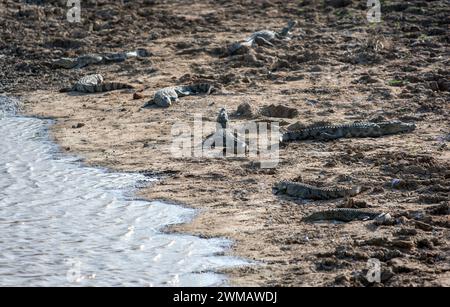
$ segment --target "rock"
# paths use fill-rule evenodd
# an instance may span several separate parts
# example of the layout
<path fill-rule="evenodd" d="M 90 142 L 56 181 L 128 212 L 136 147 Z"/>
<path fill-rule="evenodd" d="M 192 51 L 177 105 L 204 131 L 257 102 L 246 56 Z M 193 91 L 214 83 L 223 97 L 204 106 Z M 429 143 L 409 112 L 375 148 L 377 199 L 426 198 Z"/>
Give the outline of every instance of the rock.
<path fill-rule="evenodd" d="M 373 238 L 362 242 L 361 245 L 365 246 L 363 245 L 375 246 L 392 248 L 407 249 L 411 249 L 415 246 L 413 242 L 412 241 L 404 240 L 392 240 L 382 237 L 376 237 L 378 238 Z"/>
<path fill-rule="evenodd" d="M 424 238 L 416 241 L 416 245 L 418 248 L 422 248 L 433 249 L 434 247 L 434 245 L 432 241 L 426 238 Z"/>
<path fill-rule="evenodd" d="M 263 66 L 264 64 L 263 62 L 257 59 L 256 55 L 252 52 L 251 52 L 244 55 L 243 60 L 247 65 L 255 66 L 256 67 Z"/>
<path fill-rule="evenodd" d="M 351 4 L 353 2 L 350 0 L 326 0 L 325 3 L 327 5 L 331 6 L 335 8 L 342 8 L 347 6 Z"/>
<path fill-rule="evenodd" d="M 396 235 L 399 236 L 413 236 L 417 235 L 417 230 L 413 228 L 401 228 L 400 230 L 396 232 Z"/>
<path fill-rule="evenodd" d="M 438 87 L 440 91 L 443 91 L 450 92 L 450 81 L 448 81 L 444 79 L 440 79 L 438 82 Z"/>
<path fill-rule="evenodd" d="M 393 247 L 395 247 L 401 249 L 406 249 L 410 250 L 411 249 L 415 246 L 413 242 L 408 240 L 392 240 L 390 245 Z"/>
<path fill-rule="evenodd" d="M 387 238 L 379 237 L 378 238 L 374 238 L 364 241 L 363 241 L 361 245 L 378 246 L 384 246 L 389 245 L 389 241 Z"/>
<path fill-rule="evenodd" d="M 385 213 L 381 214 L 377 217 L 374 220 L 374 224 L 377 225 L 393 225 L 395 222 L 394 218 L 388 213 Z"/>
<path fill-rule="evenodd" d="M 370 75 L 364 75 L 359 78 L 355 80 L 352 81 L 353 84 L 366 84 L 381 83 L 381 80 L 377 79 L 378 78 L 373 77 Z"/>
<path fill-rule="evenodd" d="M 289 125 L 286 129 L 289 131 L 295 131 L 303 129 L 307 127 L 308 126 L 300 122 L 296 122 L 296 123 Z"/>
<path fill-rule="evenodd" d="M 392 269 L 390 268 L 385 268 L 387 269 L 383 269 L 380 276 L 382 284 L 388 281 L 390 279 L 395 275 Z"/>
<path fill-rule="evenodd" d="M 396 258 L 391 260 L 387 263 L 392 267 L 393 272 L 398 273 L 407 273 L 415 271 L 416 269 L 414 266 L 401 259 Z"/>
<path fill-rule="evenodd" d="M 344 284 L 349 282 L 350 280 L 346 275 L 342 274 L 339 275 L 335 277 L 335 282 L 338 284 Z"/>
<path fill-rule="evenodd" d="M 77 123 L 77 124 L 72 126 L 73 129 L 76 129 L 84 127 L 86 125 L 83 123 Z"/>
<path fill-rule="evenodd" d="M 322 70 L 322 68 L 320 66 L 316 65 L 314 66 L 312 66 L 309 70 L 309 72 L 321 72 Z"/>
<path fill-rule="evenodd" d="M 430 81 L 428 84 L 430 89 L 434 91 L 439 91 L 439 86 L 437 82 L 435 81 Z"/>
<path fill-rule="evenodd" d="M 178 81 L 180 83 L 187 83 L 192 81 L 192 76 L 189 74 L 185 74 L 179 78 Z"/>
<path fill-rule="evenodd" d="M 381 249 L 376 249 L 378 250 L 369 257 L 378 259 L 383 262 L 385 262 L 395 258 L 400 258 L 404 257 L 404 254 L 400 251 L 396 249 L 379 248 Z"/>
<path fill-rule="evenodd" d="M 77 49 L 82 47 L 83 45 L 83 41 L 67 38 L 56 38 L 46 43 L 46 44 L 49 48 L 53 48 L 72 49 Z"/>
<path fill-rule="evenodd" d="M 433 215 L 449 215 L 450 213 L 450 206 L 447 202 L 447 204 L 443 204 L 435 206 L 428 208 L 427 209 L 428 212 Z"/>
<path fill-rule="evenodd" d="M 134 100 L 143 99 L 144 97 L 141 93 L 137 93 L 137 92 L 133 94 L 133 98 Z"/>
<path fill-rule="evenodd" d="M 395 179 L 392 179 L 391 183 L 391 187 L 395 189 L 400 189 L 404 187 L 405 187 L 406 183 L 404 180 L 393 178 Z"/>
<path fill-rule="evenodd" d="M 299 113 L 297 109 L 281 105 L 277 105 L 271 104 L 273 105 L 266 106 L 261 109 L 261 114 L 268 117 L 285 118 L 292 118 L 297 117 Z"/>
<path fill-rule="evenodd" d="M 430 225 L 426 223 L 419 221 L 415 221 L 415 227 L 422 230 L 427 231 L 431 231 L 433 230 L 433 226 Z"/>

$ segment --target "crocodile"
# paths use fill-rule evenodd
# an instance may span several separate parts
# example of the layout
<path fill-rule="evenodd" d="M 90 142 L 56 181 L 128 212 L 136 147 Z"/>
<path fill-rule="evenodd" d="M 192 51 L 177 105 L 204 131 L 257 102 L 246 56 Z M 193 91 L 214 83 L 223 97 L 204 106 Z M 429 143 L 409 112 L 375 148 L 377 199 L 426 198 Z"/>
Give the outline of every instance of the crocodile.
<path fill-rule="evenodd" d="M 281 181 L 274 186 L 273 191 L 275 195 L 281 194 L 285 194 L 294 197 L 305 199 L 324 200 L 355 196 L 361 192 L 361 187 L 358 186 L 350 188 L 340 187 L 327 188 L 323 188 L 301 183 L 286 181 Z"/>
<path fill-rule="evenodd" d="M 356 220 L 370 220 L 375 219 L 385 213 L 368 210 L 357 209 L 351 208 L 338 208 L 336 209 L 332 209 L 315 212 L 310 215 L 303 218 L 302 221 L 307 222 L 312 222 L 324 220 L 332 220 L 344 222 L 350 222 Z"/>
<path fill-rule="evenodd" d="M 376 123 L 368 122 L 345 124 L 309 127 L 302 129 L 291 131 L 287 131 L 280 136 L 280 141 L 285 142 L 301 140 L 314 139 L 327 141 L 342 138 L 380 137 L 386 135 L 411 132 L 417 127 L 412 123 L 406 123 L 399 121 L 387 121 L 385 122 L 378 122 Z"/>
<path fill-rule="evenodd" d="M 122 62 L 129 58 L 136 57 L 147 57 L 151 54 L 147 50 L 143 49 L 139 49 L 130 52 L 95 54 L 88 54 L 84 55 L 74 58 L 68 58 L 66 57 L 53 61 L 52 64 L 55 67 L 69 69 L 78 68 L 82 68 L 90 65 L 97 64 L 104 64 L 116 62 Z"/>
<path fill-rule="evenodd" d="M 147 104 L 154 103 L 161 107 L 170 107 L 172 103 L 177 101 L 181 97 L 191 95 L 195 95 L 205 93 L 203 94 L 209 95 L 214 89 L 210 84 L 204 83 L 199 84 L 178 86 L 172 87 L 168 87 L 158 90 L 154 95 L 154 99 Z"/>
<path fill-rule="evenodd" d="M 104 92 L 121 89 L 132 89 L 133 86 L 125 83 L 117 82 L 104 82 L 103 76 L 99 74 L 92 74 L 83 77 L 76 82 L 72 87 L 68 88 L 64 88 L 59 91 L 62 92 L 69 92 L 74 91 L 84 93 Z"/>
<path fill-rule="evenodd" d="M 230 45 L 227 49 L 229 55 L 233 55 L 237 53 L 241 48 L 247 48 L 251 47 L 255 45 L 262 45 L 273 46 L 273 42 L 284 39 L 288 38 L 291 30 L 297 25 L 297 21 L 289 21 L 286 27 L 284 27 L 280 32 L 276 32 L 269 30 L 263 30 L 255 32 L 243 41 L 234 43 Z"/>

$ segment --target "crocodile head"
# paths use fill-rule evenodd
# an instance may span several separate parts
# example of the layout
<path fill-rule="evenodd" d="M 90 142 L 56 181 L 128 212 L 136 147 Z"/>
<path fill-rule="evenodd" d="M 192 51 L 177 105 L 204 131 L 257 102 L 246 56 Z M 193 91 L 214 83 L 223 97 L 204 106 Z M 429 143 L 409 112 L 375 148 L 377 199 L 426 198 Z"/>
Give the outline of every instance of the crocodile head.
<path fill-rule="evenodd" d="M 382 129 L 385 134 L 393 134 L 405 132 L 409 132 L 413 131 L 416 127 L 416 125 L 412 123 L 406 123 L 399 121 L 388 121 L 390 122 L 385 122 L 377 123 Z"/>

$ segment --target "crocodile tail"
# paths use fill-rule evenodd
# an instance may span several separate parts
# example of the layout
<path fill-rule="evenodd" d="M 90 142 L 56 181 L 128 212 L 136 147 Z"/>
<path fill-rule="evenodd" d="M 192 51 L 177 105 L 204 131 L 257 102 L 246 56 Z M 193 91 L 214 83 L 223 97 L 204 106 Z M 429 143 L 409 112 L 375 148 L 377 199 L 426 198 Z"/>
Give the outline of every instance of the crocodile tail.
<path fill-rule="evenodd" d="M 118 82 L 105 82 L 96 87 L 96 91 L 99 92 L 104 92 L 122 89 L 130 89 L 134 88 L 132 85 L 124 83 Z"/>
<path fill-rule="evenodd" d="M 297 21 L 294 20 L 290 20 L 287 25 L 287 26 L 282 29 L 279 33 L 279 35 L 283 36 L 287 36 L 292 29 L 297 25 Z"/>

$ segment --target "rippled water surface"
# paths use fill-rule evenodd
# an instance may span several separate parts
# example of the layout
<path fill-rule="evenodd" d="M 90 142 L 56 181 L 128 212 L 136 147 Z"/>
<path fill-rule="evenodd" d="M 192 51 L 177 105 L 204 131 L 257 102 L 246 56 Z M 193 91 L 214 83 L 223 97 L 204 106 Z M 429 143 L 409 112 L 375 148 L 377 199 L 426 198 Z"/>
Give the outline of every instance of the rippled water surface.
<path fill-rule="evenodd" d="M 163 285 L 184 286 L 207 286 L 224 284 L 223 276 L 212 271 L 220 268 L 245 264 L 241 260 L 221 255 L 230 243 L 221 239 L 203 239 L 193 236 L 161 233 L 160 229 L 166 225 L 188 221 L 196 214 L 194 210 L 158 202 L 150 202 L 133 199 L 130 190 L 151 180 L 142 175 L 110 173 L 99 169 L 84 167 L 74 158 L 63 156 L 57 153 L 57 148 L 49 141 L 47 131 L 48 121 L 32 118 L 5 116 L 1 114 L 14 111 L 10 100 L 0 96 L 0 286 L 159 286 Z"/>

